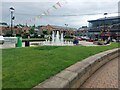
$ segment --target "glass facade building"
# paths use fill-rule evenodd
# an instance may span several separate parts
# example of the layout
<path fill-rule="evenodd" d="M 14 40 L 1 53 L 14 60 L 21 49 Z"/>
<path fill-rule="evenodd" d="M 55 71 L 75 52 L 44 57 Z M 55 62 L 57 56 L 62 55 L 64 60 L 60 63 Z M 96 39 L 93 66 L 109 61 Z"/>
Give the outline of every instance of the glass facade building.
<path fill-rule="evenodd" d="M 120 37 L 120 16 L 115 16 L 117 17 L 109 17 L 101 18 L 96 20 L 92 20 L 88 21 L 89 23 L 88 36 L 92 38 L 100 38 L 101 37 L 106 38 L 110 36 L 111 37 L 115 39 L 119 39 L 117 38 Z"/>

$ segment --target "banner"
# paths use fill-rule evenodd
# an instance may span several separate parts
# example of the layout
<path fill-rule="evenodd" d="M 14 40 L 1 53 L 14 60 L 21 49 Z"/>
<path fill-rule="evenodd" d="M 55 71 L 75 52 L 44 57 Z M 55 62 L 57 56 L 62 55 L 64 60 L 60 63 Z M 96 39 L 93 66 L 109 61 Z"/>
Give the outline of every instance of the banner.
<path fill-rule="evenodd" d="M 53 7 L 54 9 L 58 9 L 57 8 L 54 4 Z"/>
<path fill-rule="evenodd" d="M 36 21 L 38 19 L 42 18 L 42 16 L 45 16 L 45 15 L 47 16 L 48 15 L 52 12 L 50 10 L 52 10 L 53 11 L 54 9 L 57 10 L 59 8 L 63 6 L 61 4 L 63 4 L 62 2 L 65 2 L 65 3 L 67 2 L 66 0 L 61 0 L 56 3 L 55 5 L 53 5 L 52 7 L 43 12 L 42 14 L 34 17 L 33 19 L 30 19 L 30 20 L 26 20 L 26 23 L 28 23 L 28 22 L 31 23 L 32 21 Z M 57 6 L 59 6 L 58 8 Z M 61 2 L 61 3 L 60 2 Z M 52 9 L 53 8 L 53 9 Z"/>
<path fill-rule="evenodd" d="M 56 4 L 60 6 L 58 7 L 61 7 L 61 5 L 58 1 Z"/>
<path fill-rule="evenodd" d="M 47 14 L 44 10 L 44 15 L 48 15 Z"/>
<path fill-rule="evenodd" d="M 47 13 L 49 14 L 50 13 L 48 8 Z"/>

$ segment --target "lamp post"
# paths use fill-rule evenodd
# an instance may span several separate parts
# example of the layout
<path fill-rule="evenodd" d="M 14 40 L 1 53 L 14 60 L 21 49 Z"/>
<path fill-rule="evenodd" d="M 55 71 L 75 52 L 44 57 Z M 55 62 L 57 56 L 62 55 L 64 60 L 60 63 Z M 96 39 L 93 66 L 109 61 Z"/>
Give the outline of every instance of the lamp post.
<path fill-rule="evenodd" d="M 11 19 L 11 37 L 13 33 L 12 26 L 13 28 L 13 21 L 15 18 L 13 15 L 13 13 L 15 9 L 12 7 L 10 7 Z"/>
<path fill-rule="evenodd" d="M 106 16 L 108 13 L 104 13 L 105 18 L 104 18 L 104 33 L 105 33 L 106 30 L 106 22 L 105 21 L 106 20 Z M 104 35 L 106 35 L 104 34 Z M 104 37 L 105 37 L 105 36 Z"/>
<path fill-rule="evenodd" d="M 67 31 L 67 28 L 68 24 L 65 24 L 66 28 Z"/>
<path fill-rule="evenodd" d="M 68 32 L 67 28 L 68 24 L 65 24 L 66 28 L 66 35 Z"/>

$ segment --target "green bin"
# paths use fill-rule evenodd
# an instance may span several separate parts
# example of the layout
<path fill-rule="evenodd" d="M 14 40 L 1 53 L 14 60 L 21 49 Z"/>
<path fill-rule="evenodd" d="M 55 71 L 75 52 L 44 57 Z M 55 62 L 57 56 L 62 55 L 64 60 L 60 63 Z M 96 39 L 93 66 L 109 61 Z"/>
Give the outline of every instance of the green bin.
<path fill-rule="evenodd" d="M 22 37 L 18 36 L 17 38 L 17 42 L 16 47 L 22 47 Z"/>

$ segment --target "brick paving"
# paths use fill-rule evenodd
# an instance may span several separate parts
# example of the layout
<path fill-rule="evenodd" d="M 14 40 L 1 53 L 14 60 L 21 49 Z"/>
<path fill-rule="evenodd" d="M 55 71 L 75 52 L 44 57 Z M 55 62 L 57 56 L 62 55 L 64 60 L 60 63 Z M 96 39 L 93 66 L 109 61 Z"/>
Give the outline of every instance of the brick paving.
<path fill-rule="evenodd" d="M 79 88 L 118 88 L 118 58 L 117 58 L 113 60 L 108 63 L 95 72 L 82 86 Z"/>

